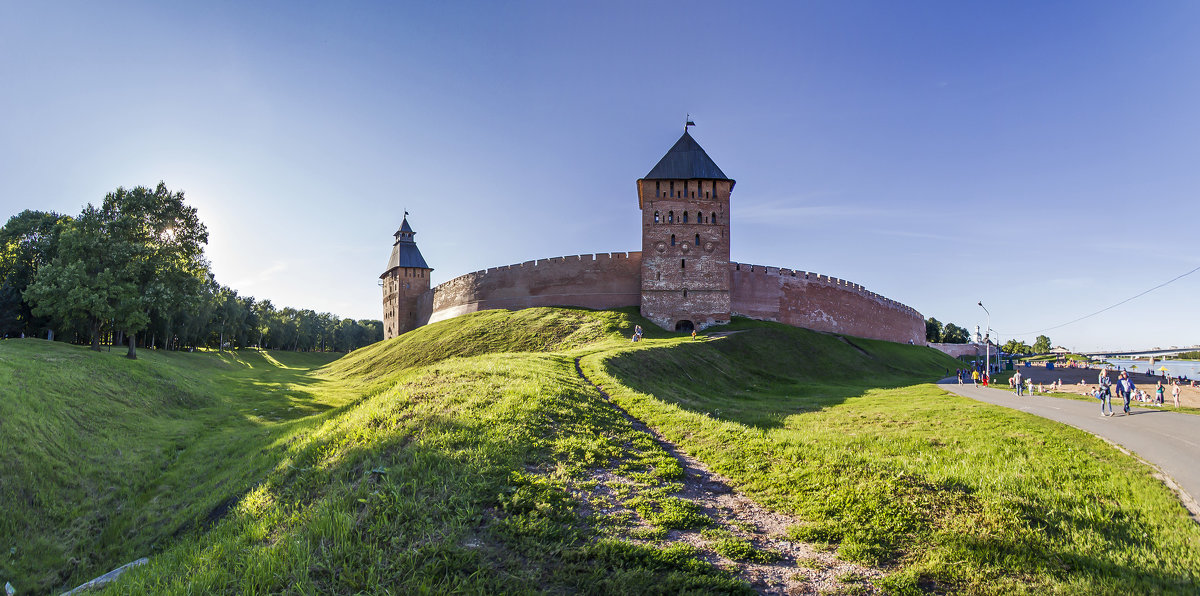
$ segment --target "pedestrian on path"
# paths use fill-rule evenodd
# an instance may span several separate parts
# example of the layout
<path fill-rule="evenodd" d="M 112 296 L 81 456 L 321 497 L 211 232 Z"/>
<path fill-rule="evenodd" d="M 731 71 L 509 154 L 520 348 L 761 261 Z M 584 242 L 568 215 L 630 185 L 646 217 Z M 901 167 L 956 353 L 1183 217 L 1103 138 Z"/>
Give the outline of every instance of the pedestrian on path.
<path fill-rule="evenodd" d="M 1112 416 L 1113 412 L 1111 402 L 1111 395 L 1107 388 L 1103 386 L 1098 386 L 1093 395 L 1101 401 L 1101 417 Z M 1107 413 L 1104 411 L 1107 405 Z"/>
<path fill-rule="evenodd" d="M 979 380 L 980 378 L 979 371 L 976 369 L 972 371 L 972 376 L 973 384 L 974 386 L 978 386 Z"/>
<path fill-rule="evenodd" d="M 1122 372 L 1118 383 L 1118 394 L 1123 400 L 1123 412 L 1127 417 L 1131 411 L 1130 406 L 1131 396 L 1132 398 L 1133 385 L 1127 373 Z"/>
<path fill-rule="evenodd" d="M 1015 387 L 1015 392 L 1017 396 L 1022 396 L 1022 375 L 1018 369 L 1014 374 L 1011 379 L 1014 383 Z"/>

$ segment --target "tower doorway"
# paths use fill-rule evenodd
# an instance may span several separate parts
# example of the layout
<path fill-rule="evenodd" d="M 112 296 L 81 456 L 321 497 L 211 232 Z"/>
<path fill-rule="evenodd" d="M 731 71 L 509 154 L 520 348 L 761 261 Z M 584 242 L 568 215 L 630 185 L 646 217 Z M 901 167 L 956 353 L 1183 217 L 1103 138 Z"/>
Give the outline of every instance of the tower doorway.
<path fill-rule="evenodd" d="M 675 332 L 691 333 L 695 328 L 693 322 L 689 320 L 681 320 L 676 323 L 675 328 Z"/>

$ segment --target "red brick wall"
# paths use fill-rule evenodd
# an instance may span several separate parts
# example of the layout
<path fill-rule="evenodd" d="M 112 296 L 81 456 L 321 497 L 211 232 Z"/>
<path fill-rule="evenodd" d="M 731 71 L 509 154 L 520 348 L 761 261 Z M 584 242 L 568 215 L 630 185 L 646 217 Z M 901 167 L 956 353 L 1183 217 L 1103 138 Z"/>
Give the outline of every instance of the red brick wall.
<path fill-rule="evenodd" d="M 460 276 L 437 286 L 424 301 L 429 311 L 427 322 L 434 322 L 481 310 L 494 309 L 519 309 L 541 306 L 575 306 L 600 309 L 640 305 L 640 284 L 641 252 L 605 253 L 552 258 L 478 271 Z"/>
<path fill-rule="evenodd" d="M 978 356 L 982 358 L 985 356 L 985 346 L 981 344 L 968 343 L 964 344 L 934 343 L 929 343 L 928 345 L 952 357 L 957 358 L 963 356 Z M 990 350 L 992 358 L 995 359 L 998 353 L 998 349 L 993 346 Z"/>
<path fill-rule="evenodd" d="M 665 329 L 674 331 L 677 321 L 688 320 L 699 329 L 730 321 L 729 235 L 728 209 L 733 182 L 728 180 L 639 180 L 637 185 L 642 218 L 641 314 Z"/>
<path fill-rule="evenodd" d="M 925 345 L 924 317 L 914 309 L 867 290 L 858 284 L 809 272 L 737 263 L 729 263 L 732 279 L 731 306 L 733 314 L 756 319 L 774 321 L 809 329 L 898 342 Z"/>
<path fill-rule="evenodd" d="M 385 273 L 381 278 L 383 282 L 383 306 L 385 339 L 391 338 L 425 324 L 427 317 L 422 314 L 418 306 L 419 298 L 428 292 L 430 286 L 429 269 L 398 267 Z"/>

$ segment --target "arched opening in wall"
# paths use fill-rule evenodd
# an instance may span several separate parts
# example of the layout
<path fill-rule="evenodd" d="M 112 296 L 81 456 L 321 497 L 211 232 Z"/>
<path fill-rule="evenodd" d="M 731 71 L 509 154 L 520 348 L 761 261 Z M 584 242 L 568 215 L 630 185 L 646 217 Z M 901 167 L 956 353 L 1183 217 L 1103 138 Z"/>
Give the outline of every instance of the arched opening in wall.
<path fill-rule="evenodd" d="M 656 196 L 656 198 L 660 196 L 660 182 L 656 180 L 655 184 L 656 188 L 655 198 Z"/>
<path fill-rule="evenodd" d="M 660 223 L 660 212 L 656 211 L 654 213 L 654 223 L 656 224 Z"/>
<path fill-rule="evenodd" d="M 689 212 L 685 211 L 682 216 L 682 223 L 688 223 L 688 213 Z"/>
<path fill-rule="evenodd" d="M 683 298 L 686 299 L 688 295 L 688 292 L 686 288 L 682 290 L 682 292 Z"/>
<path fill-rule="evenodd" d="M 717 214 L 714 212 L 712 212 L 711 217 L 711 224 L 717 224 Z"/>
<path fill-rule="evenodd" d="M 681 320 L 676 323 L 675 328 L 675 332 L 691 333 L 695 328 L 694 323 L 689 320 Z"/>
<path fill-rule="evenodd" d="M 675 246 L 676 244 L 676 237 L 673 233 L 671 236 L 670 246 Z"/>
<path fill-rule="evenodd" d="M 696 246 L 700 246 L 700 242 L 701 242 L 699 233 L 698 235 L 697 233 L 695 236 L 695 244 Z"/>
<path fill-rule="evenodd" d="M 668 212 L 668 218 L 667 222 L 670 223 L 674 223 L 674 215 L 673 210 Z"/>
<path fill-rule="evenodd" d="M 669 185 L 670 189 L 670 197 L 673 198 L 675 197 L 674 182 L 675 181 L 670 181 Z"/>

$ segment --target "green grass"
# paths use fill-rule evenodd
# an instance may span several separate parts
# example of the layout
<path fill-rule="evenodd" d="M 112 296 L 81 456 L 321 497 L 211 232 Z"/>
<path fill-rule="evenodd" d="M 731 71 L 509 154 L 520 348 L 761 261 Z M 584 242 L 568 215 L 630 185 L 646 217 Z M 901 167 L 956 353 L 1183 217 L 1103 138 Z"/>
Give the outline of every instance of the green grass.
<path fill-rule="evenodd" d="M 1188 593 L 1200 577 L 1200 532 L 1173 495 L 1144 466 L 1088 434 L 1034 416 L 957 397 L 918 380 L 921 374 L 939 376 L 941 360 L 898 345 L 853 340 L 865 353 L 854 351 L 836 338 L 803 330 L 762 325 L 761 329 L 702 343 L 628 351 L 585 359 L 584 366 L 620 404 L 771 508 L 796 514 L 806 521 L 790 530 L 794 538 L 837 543 L 839 558 L 891 567 L 891 589 L 902 592 L 918 585 L 956 591 L 991 593 Z"/>
<path fill-rule="evenodd" d="M 174 354 L 147 351 L 141 360 L 33 340 L 0 342 L 0 386 L 13 388 L 0 403 L 0 484 L 0 581 L 12 581 L 20 593 L 60 591 L 143 555 L 151 564 L 131 571 L 108 592 L 170 594 L 231 593 L 749 593 L 749 586 L 703 560 L 704 550 L 737 561 L 770 562 L 778 553 L 760 549 L 680 495 L 683 468 L 575 374 L 575 361 L 624 408 L 706 463 L 765 506 L 803 519 L 790 533 L 837 550 L 838 557 L 885 567 L 884 588 L 899 594 L 925 589 L 973 593 L 1187 593 L 1197 581 L 1200 533 L 1172 495 L 1137 462 L 1084 433 L 1021 413 L 956 397 L 925 384 L 958 364 L 932 349 L 806 331 L 742 319 L 717 330 L 739 334 L 695 340 L 656 330 L 631 310 L 532 309 L 518 312 L 486 311 L 427 326 L 329 363 L 325 356 L 259 352 Z M 701 536 L 695 547 L 666 540 L 679 531 Z M 846 578 L 843 593 L 866 591 L 860 578 Z M 640 322 L 648 340 L 632 345 L 627 338 Z"/>

